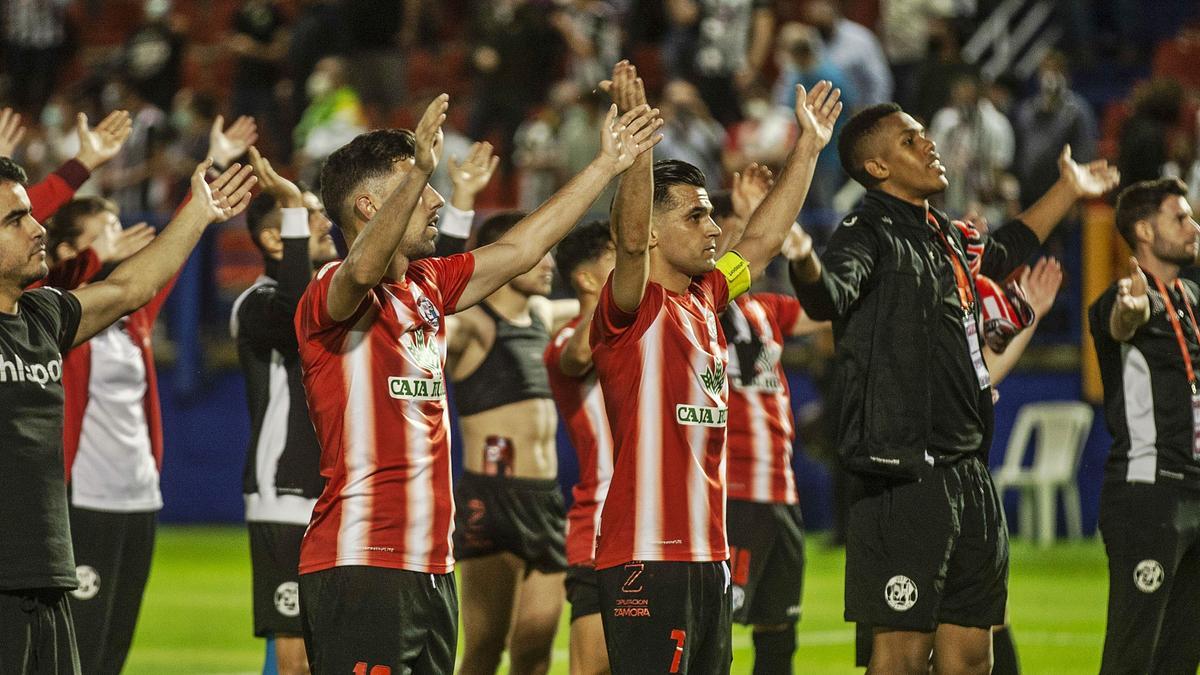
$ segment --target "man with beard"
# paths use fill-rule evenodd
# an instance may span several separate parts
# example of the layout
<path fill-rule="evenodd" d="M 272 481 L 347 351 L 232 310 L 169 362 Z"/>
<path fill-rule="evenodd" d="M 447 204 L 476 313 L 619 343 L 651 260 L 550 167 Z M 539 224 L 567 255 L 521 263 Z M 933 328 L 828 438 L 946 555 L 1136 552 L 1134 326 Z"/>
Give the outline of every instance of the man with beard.
<path fill-rule="evenodd" d="M 294 318 L 300 298 L 318 266 L 337 258 L 337 251 L 330 231 L 332 226 L 317 196 L 280 176 L 253 146 L 249 154 L 260 180 L 261 192 L 249 205 L 246 218 L 251 237 L 263 257 L 264 273 L 234 302 L 229 329 L 237 343 L 239 360 L 245 380 L 252 429 L 242 481 L 250 542 L 255 635 L 273 641 L 280 675 L 308 673 L 300 622 L 298 598 L 300 542 L 324 483 L 319 471 L 320 451 L 305 400 Z"/>
<path fill-rule="evenodd" d="M 1007 592 L 1008 546 L 1004 515 L 985 463 L 994 421 L 991 381 L 980 338 L 980 306 L 968 266 L 966 237 L 945 215 L 929 207 L 927 200 L 949 185 L 935 147 L 919 123 L 893 103 L 867 107 L 848 122 L 839 139 L 840 158 L 847 173 L 868 190 L 863 204 L 844 219 L 820 259 L 815 253 L 791 259 L 791 273 L 799 300 L 812 318 L 833 320 L 842 404 L 838 443 L 843 464 L 854 474 L 847 543 L 845 619 L 875 626 L 870 673 L 928 673 L 932 653 L 936 672 L 988 673 L 991 666 L 991 626 L 1003 624 Z M 1025 261 L 1080 198 L 1099 196 L 1116 185 L 1117 173 L 1101 160 L 1081 167 L 1071 159 L 1068 146 L 1059 157 L 1060 180 L 1016 220 L 972 244 L 982 248 L 980 273 L 1001 280 Z"/>
<path fill-rule="evenodd" d="M 1200 331 L 1196 318 L 1200 286 L 1191 278 L 1181 278 L 1182 269 L 1192 265 L 1200 251 L 1197 223 L 1186 198 L 1186 186 L 1175 177 L 1136 183 L 1120 192 L 1116 210 L 1116 227 L 1133 252 L 1127 275 L 1108 289 L 1089 309 L 1089 321 L 1103 380 L 1107 426 L 1113 438 L 1100 502 L 1100 526 L 1109 560 L 1109 605 L 1101 673 L 1195 672 L 1200 664 L 1200 643 L 1194 635 L 1200 609 L 1200 401 L 1196 371 L 1200 366 Z"/>

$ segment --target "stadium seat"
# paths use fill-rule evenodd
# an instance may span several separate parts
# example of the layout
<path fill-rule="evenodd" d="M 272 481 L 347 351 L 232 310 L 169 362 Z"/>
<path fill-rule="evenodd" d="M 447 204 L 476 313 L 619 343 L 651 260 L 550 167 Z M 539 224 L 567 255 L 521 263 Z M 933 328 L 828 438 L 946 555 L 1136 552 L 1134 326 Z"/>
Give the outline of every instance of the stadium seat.
<path fill-rule="evenodd" d="M 1062 492 L 1068 535 L 1073 538 L 1082 538 L 1081 509 L 1076 477 L 1081 456 L 1091 428 L 1094 412 L 1087 403 L 1062 401 L 1029 403 L 1021 407 L 1010 436 L 1002 466 L 994 475 L 994 481 L 1001 496 L 1009 488 L 1018 488 L 1020 492 L 1019 514 L 1020 522 L 1019 535 L 1028 539 L 1033 533 L 1036 513 L 1037 539 L 1040 546 L 1047 546 L 1055 540 L 1058 490 Z M 1025 451 L 1036 431 L 1033 461 L 1030 466 L 1024 466 Z"/>

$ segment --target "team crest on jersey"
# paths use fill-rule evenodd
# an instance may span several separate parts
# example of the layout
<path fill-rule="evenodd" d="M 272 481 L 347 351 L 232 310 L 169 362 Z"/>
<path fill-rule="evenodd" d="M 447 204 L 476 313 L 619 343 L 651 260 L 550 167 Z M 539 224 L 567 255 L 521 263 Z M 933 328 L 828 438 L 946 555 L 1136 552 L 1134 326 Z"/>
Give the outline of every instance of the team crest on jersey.
<path fill-rule="evenodd" d="M 274 594 L 274 603 L 277 610 L 280 614 L 286 617 L 293 618 L 299 616 L 300 611 L 298 598 L 299 594 L 297 582 L 292 581 L 288 581 L 279 585 Z"/>
<path fill-rule="evenodd" d="M 1165 574 L 1162 565 L 1156 560 L 1149 559 L 1139 562 L 1134 571 L 1134 581 L 1136 586 L 1141 592 L 1149 594 L 1155 592 L 1160 588 L 1164 580 Z"/>
<path fill-rule="evenodd" d="M 723 391 L 725 382 L 726 370 L 725 365 L 718 359 L 714 358 L 712 363 L 700 376 L 701 381 L 706 391 L 715 396 L 720 396 Z"/>
<path fill-rule="evenodd" d="M 903 612 L 912 608 L 918 600 L 918 590 L 914 582 L 906 576 L 897 575 L 890 578 L 885 587 L 885 599 L 890 608 L 896 611 Z"/>
<path fill-rule="evenodd" d="M 413 363 L 419 367 L 436 375 L 440 375 L 442 369 L 441 354 L 436 338 L 430 336 L 421 330 L 415 330 L 404 334 L 409 339 L 404 342 L 405 349 Z"/>
<path fill-rule="evenodd" d="M 95 568 L 87 565 L 78 565 L 77 569 L 78 587 L 71 591 L 71 595 L 78 600 L 89 600 L 95 597 L 99 593 L 101 580 L 99 575 Z"/>
<path fill-rule="evenodd" d="M 440 316 L 436 308 L 430 299 L 426 296 L 422 295 L 417 301 L 417 310 L 422 319 L 436 330 L 440 327 Z"/>

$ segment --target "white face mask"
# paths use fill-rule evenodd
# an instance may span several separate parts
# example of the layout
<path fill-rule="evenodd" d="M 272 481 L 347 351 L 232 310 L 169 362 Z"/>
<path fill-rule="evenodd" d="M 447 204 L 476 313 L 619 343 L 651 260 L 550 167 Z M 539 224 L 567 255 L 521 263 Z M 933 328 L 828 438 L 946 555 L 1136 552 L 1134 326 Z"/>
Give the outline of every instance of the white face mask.
<path fill-rule="evenodd" d="M 770 111 L 771 107 L 770 103 L 766 99 L 757 98 L 744 102 L 744 111 L 747 118 L 754 120 L 761 120 L 765 118 Z"/>
<path fill-rule="evenodd" d="M 144 11 L 147 18 L 151 20 L 158 20 L 166 16 L 170 10 L 170 0 L 147 0 L 144 7 Z"/>
<path fill-rule="evenodd" d="M 332 80 L 327 74 L 320 72 L 314 72 L 306 82 L 306 91 L 310 98 L 315 99 L 319 98 L 330 92 L 334 86 Z"/>
<path fill-rule="evenodd" d="M 43 109 L 40 116 L 41 125 L 48 128 L 56 128 L 62 125 L 64 117 L 63 112 L 60 106 L 53 104 L 48 104 Z"/>

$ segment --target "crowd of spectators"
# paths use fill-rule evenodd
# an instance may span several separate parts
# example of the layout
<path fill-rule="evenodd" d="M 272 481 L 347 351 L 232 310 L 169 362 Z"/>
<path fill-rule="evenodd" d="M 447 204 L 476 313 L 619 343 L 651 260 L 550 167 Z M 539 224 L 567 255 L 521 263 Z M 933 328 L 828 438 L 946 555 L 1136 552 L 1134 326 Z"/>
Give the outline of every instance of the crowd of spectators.
<path fill-rule="evenodd" d="M 992 14 L 1045 0 L 598 0 L 218 0 L 200 3 L 165 0 L 13 0 L 5 4 L 0 104 L 18 110 L 29 133 L 14 153 L 36 179 L 73 154 L 75 113 L 128 109 L 135 125 L 126 149 L 83 190 L 112 197 L 128 213 L 164 211 L 175 203 L 216 116 L 257 118 L 262 150 L 311 184 L 329 152 L 367 128 L 405 124 L 438 91 L 452 94 L 447 145 L 450 153 L 476 139 L 492 140 L 504 161 L 484 205 L 532 209 L 594 153 L 592 128 L 605 101 L 596 84 L 623 55 L 637 62 L 667 123 L 658 155 L 683 158 L 702 168 L 715 189 L 751 161 L 777 167 L 796 130 L 790 112 L 796 85 L 831 79 L 850 110 L 894 99 L 926 124 L 953 179 L 943 203 L 953 213 L 978 212 L 994 223 L 1015 212 L 1055 180 L 1057 154 L 1066 142 L 1080 161 L 1102 155 L 1117 161 L 1126 182 L 1170 174 L 1182 176 L 1199 199 L 1200 18 L 1193 3 L 1163 0 L 1162 15 L 1179 19 L 1168 29 L 1142 27 L 1128 0 L 1056 1 L 1049 25 L 1061 26 L 1059 48 L 1045 51 L 1031 77 L 992 73 L 966 59 L 964 47 Z M 809 198 L 814 229 L 829 228 L 856 197 L 831 149 L 821 159 Z M 1128 96 L 1090 96 L 1072 87 L 1073 74 L 1098 66 L 1128 80 Z"/>

